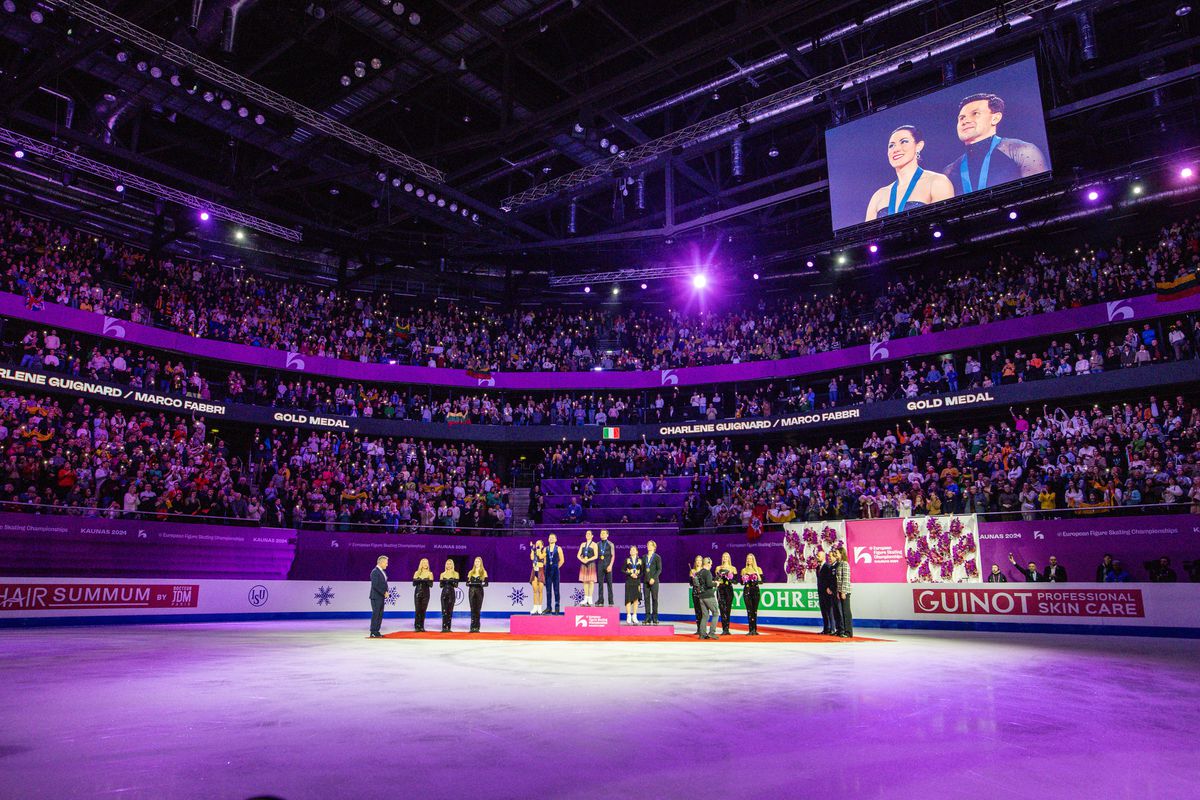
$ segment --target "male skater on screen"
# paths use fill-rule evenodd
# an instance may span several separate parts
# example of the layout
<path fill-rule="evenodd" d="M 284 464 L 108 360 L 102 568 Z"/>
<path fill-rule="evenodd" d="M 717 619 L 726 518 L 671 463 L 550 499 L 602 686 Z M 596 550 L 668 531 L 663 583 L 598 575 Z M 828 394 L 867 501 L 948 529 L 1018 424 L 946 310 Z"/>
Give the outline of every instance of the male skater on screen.
<path fill-rule="evenodd" d="M 997 95 L 989 93 L 968 95 L 960 102 L 957 123 L 957 134 L 965 149 L 965 153 L 949 164 L 944 171 L 954 187 L 956 197 L 1047 171 L 1046 157 L 1036 145 L 1018 139 L 1001 137 L 997 130 L 1005 111 L 1005 101 Z"/>
<path fill-rule="evenodd" d="M 608 606 L 615 605 L 613 590 L 612 572 L 614 560 L 614 545 L 608 540 L 609 532 L 605 529 L 601 529 L 598 545 L 597 580 L 597 605 L 604 606 L 604 589 L 607 584 L 608 592 Z"/>
<path fill-rule="evenodd" d="M 656 551 L 657 546 L 654 540 L 647 541 L 644 570 L 642 578 L 645 585 L 643 596 L 645 604 L 645 624 L 658 624 L 659 583 L 662 570 L 662 560 Z"/>
<path fill-rule="evenodd" d="M 389 561 L 388 556 L 379 556 L 375 567 L 372 571 L 370 578 L 371 582 L 370 599 L 372 610 L 370 629 L 370 638 L 383 638 L 380 631 L 388 585 L 386 571 Z"/>
<path fill-rule="evenodd" d="M 548 537 L 548 544 L 546 552 L 545 577 L 546 595 L 546 613 L 561 614 L 560 605 L 560 569 L 565 559 L 562 548 L 557 544 L 557 535 L 552 533 Z M 550 602 L 553 597 L 553 604 Z"/>

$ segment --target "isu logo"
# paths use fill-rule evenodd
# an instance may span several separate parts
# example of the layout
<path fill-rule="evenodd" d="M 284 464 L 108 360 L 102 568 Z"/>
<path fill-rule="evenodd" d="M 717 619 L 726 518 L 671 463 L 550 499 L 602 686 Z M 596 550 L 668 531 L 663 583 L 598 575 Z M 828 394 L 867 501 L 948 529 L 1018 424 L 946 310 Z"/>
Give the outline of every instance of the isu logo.
<path fill-rule="evenodd" d="M 295 351 L 287 351 L 285 363 L 285 368 L 300 370 L 305 370 L 305 362 L 300 353 Z"/>
<path fill-rule="evenodd" d="M 121 320 L 105 315 L 102 330 L 103 335 L 122 339 L 126 337 L 126 330 Z"/>
<path fill-rule="evenodd" d="M 853 549 L 855 563 L 873 563 L 872 555 L 868 552 L 868 548 L 863 546 L 855 546 Z"/>
<path fill-rule="evenodd" d="M 490 387 L 494 387 L 496 383 L 495 379 L 491 377 L 487 378 L 481 378 L 477 380 L 477 385 L 483 387 L 483 386 Z"/>
<path fill-rule="evenodd" d="M 254 607 L 262 607 L 267 601 L 269 592 L 266 587 L 262 585 L 256 585 L 249 590 L 247 599 L 250 605 Z"/>
<path fill-rule="evenodd" d="M 675 369 L 666 369 L 661 371 L 661 385 L 665 386 L 672 385 L 678 385 L 679 379 Z"/>
<path fill-rule="evenodd" d="M 889 350 L 886 342 L 878 342 L 874 343 L 871 343 L 869 351 L 869 360 L 886 360 L 889 356 Z"/>
<path fill-rule="evenodd" d="M 589 620 L 585 617 L 576 617 L 574 623 L 574 627 L 589 627 Z"/>
<path fill-rule="evenodd" d="M 1044 540 L 1045 536 L 1038 530 L 1033 530 L 1033 538 L 1036 540 Z"/>
<path fill-rule="evenodd" d="M 1136 313 L 1126 300 L 1119 300 L 1107 302 L 1107 314 L 1109 322 L 1132 319 Z"/>

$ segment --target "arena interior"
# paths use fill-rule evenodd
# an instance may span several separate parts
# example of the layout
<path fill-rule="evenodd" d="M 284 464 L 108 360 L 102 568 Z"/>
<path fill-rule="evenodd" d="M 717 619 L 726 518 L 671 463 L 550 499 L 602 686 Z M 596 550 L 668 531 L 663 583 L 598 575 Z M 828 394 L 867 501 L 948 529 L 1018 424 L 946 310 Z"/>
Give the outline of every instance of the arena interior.
<path fill-rule="evenodd" d="M 1200 35 L 1188 0 L 703 0 L 3 0 L 0 24 L 0 798 L 246 798 L 543 797 L 1180 798 L 1194 796 L 1200 637 Z"/>

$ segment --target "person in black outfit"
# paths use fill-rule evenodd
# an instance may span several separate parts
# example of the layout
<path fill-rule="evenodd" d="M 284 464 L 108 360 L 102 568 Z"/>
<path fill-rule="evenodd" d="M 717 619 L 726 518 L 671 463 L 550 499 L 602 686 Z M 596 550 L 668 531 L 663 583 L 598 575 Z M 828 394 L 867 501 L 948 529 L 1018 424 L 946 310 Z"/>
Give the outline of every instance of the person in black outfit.
<path fill-rule="evenodd" d="M 984 582 L 993 583 L 1001 583 L 1008 582 L 1007 576 L 1002 572 L 997 564 L 992 564 L 990 572 Z"/>
<path fill-rule="evenodd" d="M 1016 561 L 1014 556 L 1010 553 L 1009 556 L 1010 562 L 1015 566 L 1017 570 L 1023 574 L 1027 582 L 1043 582 L 1046 580 L 1038 570 L 1035 562 L 1029 562 L 1027 568 L 1021 567 Z"/>
<path fill-rule="evenodd" d="M 625 585 L 625 604 L 627 615 L 626 624 L 634 625 L 639 624 L 636 612 L 641 599 L 640 592 L 641 576 L 644 569 L 644 561 L 639 557 L 637 547 L 633 546 L 630 551 L 630 555 L 626 560 L 623 571 L 626 576 Z"/>
<path fill-rule="evenodd" d="M 424 623 L 434 577 L 429 565 L 428 559 L 422 558 L 413 577 L 414 595 L 414 631 L 419 632 L 424 632 Z"/>
<path fill-rule="evenodd" d="M 1048 582 L 1057 583 L 1067 583 L 1067 573 L 1064 566 L 1059 565 L 1055 556 L 1050 556 L 1048 564 L 1043 574 L 1043 579 Z"/>
<path fill-rule="evenodd" d="M 703 556 L 696 555 L 689 573 L 689 578 L 690 586 L 689 590 L 695 613 L 696 627 L 696 632 L 697 636 L 701 636 L 701 623 L 702 607 L 698 597 L 696 595 L 696 585 L 695 580 L 696 574 L 703 568 Z"/>
<path fill-rule="evenodd" d="M 701 625 L 698 636 L 702 639 L 716 640 L 716 621 L 719 614 L 715 594 L 715 584 L 711 570 L 712 564 L 711 558 L 703 558 L 702 567 L 695 574 L 693 578 L 694 591 L 696 600 L 702 609 Z M 705 621 L 707 621 L 707 631 L 703 630 Z"/>
<path fill-rule="evenodd" d="M 1095 582 L 1100 583 L 1106 582 L 1107 577 L 1113 568 L 1113 559 L 1112 555 L 1107 553 L 1103 555 L 1101 564 L 1097 566 Z"/>
<path fill-rule="evenodd" d="M 817 588 L 820 608 L 823 624 L 822 635 L 832 635 L 838 630 L 833 611 L 835 601 L 836 577 L 836 570 L 824 551 L 820 551 L 817 556 L 819 563 L 817 570 Z"/>
<path fill-rule="evenodd" d="M 481 557 L 476 557 L 472 568 L 468 573 L 466 580 L 468 587 L 471 620 L 469 633 L 480 633 L 480 620 L 485 588 L 489 585 L 488 576 Z"/>
<path fill-rule="evenodd" d="M 760 591 L 763 578 L 763 572 L 758 566 L 754 554 L 747 554 L 746 563 L 741 572 L 741 580 L 743 584 L 743 599 L 747 614 L 748 624 L 748 635 L 755 636 L 759 635 L 757 629 L 757 613 L 760 597 Z"/>
<path fill-rule="evenodd" d="M 444 570 L 440 577 L 442 622 L 442 632 L 451 632 L 451 624 L 457 589 L 460 577 L 456 570 L 452 559 L 447 559 Z"/>
<path fill-rule="evenodd" d="M 726 552 L 722 554 L 720 565 L 715 569 L 715 576 L 717 584 L 716 595 L 723 635 L 730 635 L 729 627 L 734 596 L 734 585 L 741 582 L 736 568 L 732 565 L 730 553 Z"/>
<path fill-rule="evenodd" d="M 615 554 L 613 545 L 608 539 L 608 530 L 601 529 L 598 545 L 599 557 L 597 564 L 597 580 L 598 584 L 597 597 L 597 606 L 604 606 L 605 587 L 607 584 L 608 596 L 607 605 L 615 605 L 613 587 L 612 572 Z"/>
<path fill-rule="evenodd" d="M 658 609 L 659 581 L 662 571 L 662 560 L 656 551 L 656 542 L 652 540 L 647 543 L 647 552 L 644 560 L 643 579 L 645 586 L 643 595 L 645 603 L 645 624 L 658 624 Z"/>
<path fill-rule="evenodd" d="M 372 571 L 370 578 L 371 582 L 370 597 L 372 612 L 370 627 L 370 638 L 383 638 L 380 631 L 383 615 L 385 602 L 388 590 L 388 583 L 385 571 L 389 562 L 388 556 L 379 556 L 375 567 Z"/>
<path fill-rule="evenodd" d="M 1146 562 L 1145 566 L 1149 574 L 1149 578 L 1150 582 L 1159 583 L 1172 583 L 1177 582 L 1178 578 L 1176 571 L 1170 565 L 1170 559 L 1166 556 L 1159 558 L 1157 562 Z"/>

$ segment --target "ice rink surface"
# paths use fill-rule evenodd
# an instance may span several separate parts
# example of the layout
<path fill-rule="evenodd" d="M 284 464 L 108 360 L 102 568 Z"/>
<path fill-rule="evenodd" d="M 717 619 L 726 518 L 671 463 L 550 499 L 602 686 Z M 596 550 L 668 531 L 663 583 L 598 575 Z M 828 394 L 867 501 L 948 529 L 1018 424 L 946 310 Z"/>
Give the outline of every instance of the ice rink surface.
<path fill-rule="evenodd" d="M 262 794 L 293 800 L 341 798 L 703 798 L 1179 798 L 1196 796 L 1196 731 L 1200 730 L 1200 641 L 1120 637 L 858 631 L 888 641 L 750 646 L 742 643 L 455 641 L 367 640 L 365 620 L 49 628 L 0 631 L 0 798 L 247 798 Z"/>

